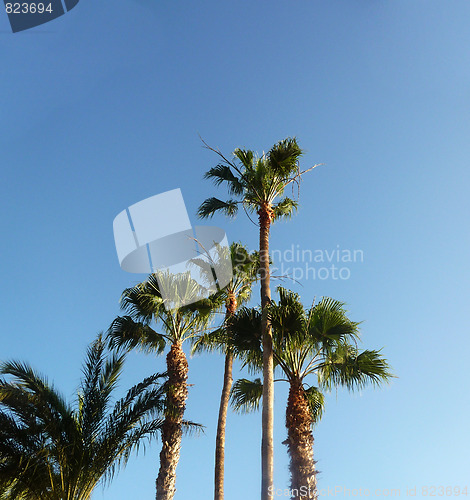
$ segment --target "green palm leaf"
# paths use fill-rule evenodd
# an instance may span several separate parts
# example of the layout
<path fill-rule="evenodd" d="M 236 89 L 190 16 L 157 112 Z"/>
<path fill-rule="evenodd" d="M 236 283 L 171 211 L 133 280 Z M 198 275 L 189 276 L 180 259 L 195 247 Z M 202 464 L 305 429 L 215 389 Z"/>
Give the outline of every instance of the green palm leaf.
<path fill-rule="evenodd" d="M 151 352 L 160 353 L 164 350 L 166 343 L 164 336 L 154 331 L 149 325 L 139 322 L 134 321 L 130 316 L 124 316 L 122 317 L 117 317 L 112 323 L 107 332 L 107 337 L 109 344 L 112 348 L 124 348 L 129 350 L 136 348 L 145 352 Z"/>
<path fill-rule="evenodd" d="M 318 388 L 313 386 L 303 391 L 307 400 L 312 418 L 314 425 L 320 421 L 323 414 L 325 402 L 324 399 L 324 395 L 320 392 Z"/>
<path fill-rule="evenodd" d="M 199 208 L 197 214 L 200 218 L 211 218 L 215 213 L 220 212 L 227 216 L 232 217 L 236 215 L 238 211 L 238 204 L 240 203 L 234 200 L 223 201 L 215 197 L 211 197 L 203 202 Z"/>
<path fill-rule="evenodd" d="M 219 185 L 226 182 L 230 194 L 239 195 L 243 194 L 243 185 L 239 178 L 234 175 L 230 166 L 220 164 L 215 167 L 211 168 L 204 176 L 205 179 L 210 179 L 214 181 L 215 185 Z"/>
<path fill-rule="evenodd" d="M 69 405 L 59 392 L 27 364 L 13 361 L 1 364 L 0 373 L 6 377 L 0 380 L 0 484 L 4 490 L 0 498 L 4 500 L 22 499 L 59 500 L 86 500 L 99 482 L 110 478 L 146 440 L 152 439 L 161 430 L 166 395 L 165 374 L 153 375 L 130 389 L 125 396 L 113 405 L 112 399 L 124 362 L 124 355 L 105 351 L 101 334 L 89 348 L 83 367 L 83 374 L 75 406 Z"/>
<path fill-rule="evenodd" d="M 260 402 L 262 398 L 263 387 L 261 379 L 258 378 L 252 381 L 244 378 L 236 381 L 233 386 L 231 393 L 231 403 L 233 408 L 237 411 L 243 413 L 251 412 L 259 409 Z"/>
<path fill-rule="evenodd" d="M 373 350 L 366 350 L 360 353 L 355 346 L 347 345 L 342 345 L 333 350 L 329 355 L 318 367 L 318 378 L 321 386 L 328 389 L 338 385 L 346 387 L 350 390 L 361 389 L 370 384 L 378 386 L 387 381 L 393 376 L 390 367 L 379 351 Z"/>
<path fill-rule="evenodd" d="M 292 217 L 293 213 L 297 210 L 298 206 L 298 202 L 287 197 L 278 202 L 275 206 L 274 204 L 273 210 L 274 220 L 277 220 L 283 218 L 288 219 Z"/>

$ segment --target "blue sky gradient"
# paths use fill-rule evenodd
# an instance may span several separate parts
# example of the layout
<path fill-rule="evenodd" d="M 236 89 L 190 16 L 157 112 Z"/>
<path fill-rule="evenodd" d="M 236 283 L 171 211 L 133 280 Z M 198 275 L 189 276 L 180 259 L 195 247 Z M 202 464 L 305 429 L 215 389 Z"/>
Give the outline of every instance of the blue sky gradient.
<path fill-rule="evenodd" d="M 468 337 L 470 98 L 470 2 L 461 0 L 379 0 L 180 2 L 163 3 L 152 0 L 115 0 L 111 3 L 83 0 L 68 14 L 39 28 L 12 35 L 6 15 L 0 15 L 2 191 L 1 328 L 0 359 L 24 359 L 46 374 L 69 396 L 73 396 L 87 344 L 118 315 L 120 291 L 144 277 L 121 272 L 113 245 L 112 220 L 121 210 L 147 197 L 180 187 L 193 223 L 198 205 L 217 190 L 201 177 L 218 159 L 203 147 L 198 135 L 228 154 L 237 146 L 263 151 L 286 136 L 296 136 L 306 152 L 300 165 L 325 164 L 307 175 L 301 187 L 300 210 L 291 221 L 273 226 L 272 249 L 362 249 L 364 261 L 352 264 L 350 280 L 300 279 L 281 283 L 301 293 L 306 304 L 325 294 L 346 302 L 352 319 L 362 320 L 363 347 L 382 349 L 398 376 L 388 387 L 352 395 L 342 390 L 329 395 L 325 416 L 314 432 L 320 489 L 329 487 L 383 489 L 415 487 L 419 497 L 423 486 L 470 486 Z M 205 355 L 191 358 L 188 417 L 207 426 L 204 436 L 185 438 L 178 470 L 176 498 L 211 499 L 214 443 L 223 367 L 222 357 Z M 260 415 L 239 416 L 231 413 L 227 430 L 226 500 L 257 499 L 260 487 Z M 92 498 L 110 500 L 153 499 L 159 447 L 156 442 L 105 489 L 99 488 Z M 276 386 L 275 483 L 280 489 L 289 486 L 284 421 L 286 386 Z M 230 239 L 257 248 L 257 228 L 241 213 L 234 222 L 216 216 L 213 223 L 225 229 Z M 132 353 L 126 369 L 123 388 L 164 367 L 164 359 Z"/>

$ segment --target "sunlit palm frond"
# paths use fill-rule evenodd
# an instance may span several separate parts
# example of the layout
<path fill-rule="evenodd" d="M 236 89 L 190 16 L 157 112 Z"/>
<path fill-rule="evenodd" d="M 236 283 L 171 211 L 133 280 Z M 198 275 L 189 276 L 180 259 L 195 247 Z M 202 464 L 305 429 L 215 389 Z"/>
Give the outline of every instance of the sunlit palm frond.
<path fill-rule="evenodd" d="M 273 206 L 273 212 L 274 220 L 282 219 L 283 218 L 288 219 L 292 217 L 293 213 L 297 210 L 298 206 L 298 202 L 290 198 L 286 197 L 279 202 Z"/>
<path fill-rule="evenodd" d="M 349 341 L 359 339 L 359 323 L 349 320 L 343 303 L 326 297 L 307 311 L 303 307 L 299 295 L 279 286 L 279 301 L 272 300 L 268 308 L 268 312 L 272 327 L 274 363 L 277 369 L 281 369 L 287 380 L 302 383 L 307 376 L 317 373 L 321 389 L 329 389 L 338 385 L 343 385 L 351 389 L 359 389 L 368 384 L 377 385 L 388 380 L 392 375 L 388 364 L 378 351 L 358 351 L 356 344 L 350 344 Z M 233 319 L 233 342 L 237 348 L 244 365 L 254 372 L 260 369 L 262 356 L 261 329 L 261 312 L 256 309 L 242 308 Z"/>
<path fill-rule="evenodd" d="M 163 297 L 163 301 L 166 311 L 173 311 L 179 310 L 182 312 L 187 311 L 183 308 L 188 304 L 195 304 L 205 297 L 206 289 L 193 279 L 189 271 L 181 273 L 172 273 L 168 271 L 158 271 L 149 277 L 148 282 L 156 280 L 156 285 L 159 289 Z M 192 312 L 194 308 L 192 307 L 188 310 Z"/>
<path fill-rule="evenodd" d="M 344 308 L 344 303 L 327 297 L 325 297 L 309 311 L 308 333 L 312 341 L 322 343 L 328 346 L 342 342 L 346 342 L 359 337 L 359 322 L 352 321 L 347 317 L 347 312 Z"/>
<path fill-rule="evenodd" d="M 233 154 L 241 163 L 245 169 L 251 169 L 253 166 L 254 156 L 255 156 L 253 151 L 239 148 L 236 148 Z"/>
<path fill-rule="evenodd" d="M 87 351 L 86 359 L 83 368 L 83 376 L 78 394 L 79 405 L 78 408 L 78 423 L 82 435 L 82 439 L 88 444 L 92 443 L 102 431 L 103 420 L 108 408 L 110 397 L 115 388 L 119 377 L 121 373 L 124 361 L 124 355 L 120 355 L 113 353 L 108 357 L 105 356 L 105 348 L 101 334 L 100 334 Z"/>
<path fill-rule="evenodd" d="M 367 350 L 360 352 L 355 346 L 347 345 L 340 345 L 330 354 L 318 368 L 318 374 L 319 384 L 326 389 L 330 389 L 335 386 L 344 386 L 350 390 L 361 389 L 369 384 L 376 385 L 386 382 L 393 376 L 389 365 L 380 353 L 380 351 L 372 350 Z"/>
<path fill-rule="evenodd" d="M 298 144 L 296 138 L 287 138 L 275 144 L 269 151 L 268 156 L 271 169 L 280 177 L 286 179 L 290 178 L 298 169 L 298 161 L 303 153 Z"/>

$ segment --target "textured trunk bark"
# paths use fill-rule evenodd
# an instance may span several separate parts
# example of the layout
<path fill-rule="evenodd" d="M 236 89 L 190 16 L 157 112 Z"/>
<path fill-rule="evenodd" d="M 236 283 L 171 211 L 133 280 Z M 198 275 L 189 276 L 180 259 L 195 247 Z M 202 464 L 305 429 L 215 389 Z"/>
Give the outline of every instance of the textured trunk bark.
<path fill-rule="evenodd" d="M 313 458 L 313 437 L 311 425 L 312 421 L 311 415 L 302 385 L 298 382 L 291 382 L 286 413 L 286 425 L 288 437 L 285 443 L 287 445 L 290 462 L 291 481 L 292 499 L 299 500 L 306 500 L 317 499 L 315 462 Z"/>
<path fill-rule="evenodd" d="M 274 451 L 273 441 L 274 413 L 274 392 L 272 332 L 266 308 L 271 299 L 270 280 L 269 239 L 271 220 L 272 222 L 272 211 L 271 206 L 267 205 L 261 207 L 258 213 L 259 217 L 260 235 L 260 267 L 262 322 L 263 366 L 263 387 L 262 410 L 262 477 L 261 500 L 272 500 Z"/>
<path fill-rule="evenodd" d="M 160 454 L 160 467 L 156 483 L 156 500 L 172 500 L 176 490 L 175 486 L 176 480 L 176 468 L 179 460 L 182 435 L 182 422 L 184 414 L 188 390 L 187 386 L 188 370 L 188 365 L 185 353 L 183 351 L 180 343 L 173 343 L 167 357 L 168 383 L 168 408 L 161 434 L 162 440 L 162 448 Z"/>
<path fill-rule="evenodd" d="M 224 500 L 224 470 L 225 448 L 225 440 L 226 420 L 231 388 L 233 380 L 232 373 L 233 357 L 230 351 L 228 350 L 225 358 L 224 379 L 219 411 L 217 432 L 216 439 L 215 462 L 215 479 L 214 500 Z M 230 329 L 230 318 L 235 314 L 237 307 L 237 299 L 232 293 L 227 297 L 226 310 L 226 327 Z"/>

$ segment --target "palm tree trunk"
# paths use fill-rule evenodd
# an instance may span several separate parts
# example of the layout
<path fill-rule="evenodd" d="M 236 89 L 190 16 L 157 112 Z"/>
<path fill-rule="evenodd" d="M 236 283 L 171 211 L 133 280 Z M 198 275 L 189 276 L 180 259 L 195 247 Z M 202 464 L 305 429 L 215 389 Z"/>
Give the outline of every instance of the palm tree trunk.
<path fill-rule="evenodd" d="M 272 218 L 272 209 L 268 204 L 258 210 L 260 231 L 260 269 L 262 320 L 263 366 L 263 386 L 262 409 L 262 477 L 261 500 L 272 500 L 274 452 L 273 438 L 274 420 L 274 388 L 273 365 L 273 355 L 272 332 L 266 308 L 271 299 L 270 280 L 269 237 Z"/>
<path fill-rule="evenodd" d="M 225 448 L 225 439 L 226 421 L 230 395 L 233 379 L 232 375 L 233 357 L 228 347 L 225 358 L 224 379 L 219 411 L 216 440 L 215 461 L 215 479 L 214 500 L 224 500 L 224 470 Z M 235 314 L 237 307 L 237 299 L 234 294 L 229 294 L 226 304 L 226 314 L 225 321 L 227 330 L 230 328 L 230 319 Z"/>
<path fill-rule="evenodd" d="M 233 357 L 231 353 L 226 353 L 225 360 L 224 381 L 220 404 L 216 440 L 215 463 L 215 483 L 214 500 L 224 500 L 224 469 L 225 447 L 225 435 L 227 411 L 229 402 L 230 392 L 233 380 L 232 373 Z"/>
<path fill-rule="evenodd" d="M 290 386 L 288 401 L 286 412 L 286 425 L 288 437 L 284 443 L 288 445 L 288 453 L 290 457 L 291 486 L 292 498 L 296 500 L 306 500 L 317 499 L 315 462 L 313 458 L 313 449 L 312 418 L 302 385 L 299 381 L 293 381 Z"/>
<path fill-rule="evenodd" d="M 160 467 L 156 483 L 156 500 L 169 500 L 173 499 L 176 489 L 175 485 L 176 481 L 176 468 L 179 460 L 182 435 L 182 424 L 185 408 L 188 390 L 187 386 L 188 370 L 188 364 L 185 353 L 182 349 L 181 343 L 173 343 L 167 356 L 168 386 L 167 405 L 168 407 L 166 416 L 161 430 L 162 448 L 160 454 Z"/>

